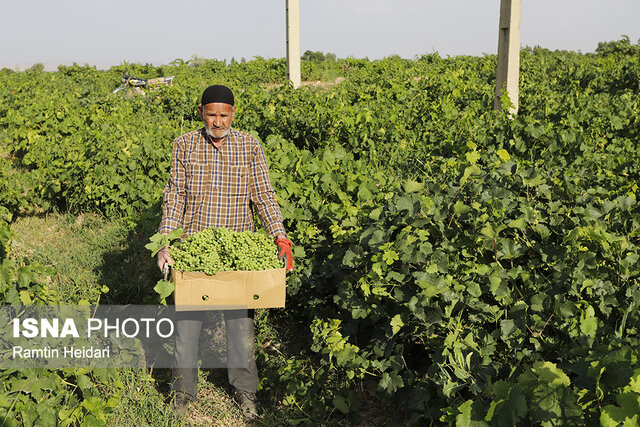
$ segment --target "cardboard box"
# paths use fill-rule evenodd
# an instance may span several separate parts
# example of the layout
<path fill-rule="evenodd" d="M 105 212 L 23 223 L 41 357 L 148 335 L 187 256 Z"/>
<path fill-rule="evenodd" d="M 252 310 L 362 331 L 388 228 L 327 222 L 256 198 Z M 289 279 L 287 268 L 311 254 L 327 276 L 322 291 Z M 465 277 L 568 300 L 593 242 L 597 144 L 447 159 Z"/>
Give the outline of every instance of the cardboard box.
<path fill-rule="evenodd" d="M 172 270 L 171 279 L 175 283 L 174 300 L 176 311 L 213 310 L 267 308 L 279 308 L 285 306 L 286 290 L 286 268 L 258 271 L 233 271 L 219 272 L 213 276 L 200 272 L 185 272 Z"/>

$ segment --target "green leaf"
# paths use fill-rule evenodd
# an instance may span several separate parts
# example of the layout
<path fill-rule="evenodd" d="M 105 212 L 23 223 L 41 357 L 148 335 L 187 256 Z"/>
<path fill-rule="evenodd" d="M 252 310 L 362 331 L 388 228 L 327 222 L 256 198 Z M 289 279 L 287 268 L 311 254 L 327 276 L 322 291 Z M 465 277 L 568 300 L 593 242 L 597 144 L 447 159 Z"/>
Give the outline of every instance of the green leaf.
<path fill-rule="evenodd" d="M 105 401 L 99 397 L 93 396 L 83 400 L 81 405 L 89 412 L 97 416 L 101 415 L 103 409 L 105 405 Z"/>
<path fill-rule="evenodd" d="M 388 373 L 384 372 L 382 375 L 378 385 L 379 388 L 389 393 L 394 393 L 400 388 L 404 386 L 404 383 L 401 377 L 395 372 Z"/>
<path fill-rule="evenodd" d="M 179 228 L 172 231 L 167 235 L 160 233 L 156 233 L 149 238 L 149 243 L 145 244 L 145 248 L 151 251 L 151 256 L 153 257 L 163 248 L 170 245 L 172 241 L 179 239 L 184 233 L 184 229 Z"/>
<path fill-rule="evenodd" d="M 550 236 L 551 234 L 549 229 L 543 224 L 536 224 L 534 228 L 540 235 L 543 240 L 547 240 Z"/>
<path fill-rule="evenodd" d="M 479 284 L 475 282 L 469 282 L 467 285 L 467 291 L 472 297 L 479 298 L 482 294 L 482 290 Z"/>
<path fill-rule="evenodd" d="M 86 375 L 79 375 L 77 378 L 77 384 L 83 392 L 89 391 L 93 389 L 94 389 L 94 387 L 93 383 L 90 378 Z"/>
<path fill-rule="evenodd" d="M 375 221 L 379 220 L 382 212 L 382 208 L 377 208 L 373 210 L 372 210 L 369 215 L 369 218 L 373 219 Z"/>
<path fill-rule="evenodd" d="M 414 203 L 410 197 L 399 197 L 396 202 L 395 204 L 396 208 L 400 211 L 405 210 L 410 211 L 408 212 L 413 213 L 413 207 Z"/>
<path fill-rule="evenodd" d="M 521 246 L 511 239 L 501 239 L 500 252 L 499 258 L 503 259 L 513 259 L 519 257 L 520 253 Z"/>
<path fill-rule="evenodd" d="M 482 412 L 482 407 L 479 402 L 475 402 L 471 400 L 467 400 L 466 402 L 461 405 L 458 409 L 459 413 L 456 417 L 456 427 L 489 427 L 489 424 L 483 419 Z"/>
<path fill-rule="evenodd" d="M 107 425 L 106 421 L 97 417 L 95 414 L 88 414 L 84 419 L 81 424 L 81 427 L 106 427 Z"/>
<path fill-rule="evenodd" d="M 480 231 L 480 233 L 490 239 L 494 239 L 498 237 L 498 234 L 506 227 L 503 225 L 497 225 L 495 226 L 487 223 Z"/>
<path fill-rule="evenodd" d="M 580 329 L 583 334 L 590 337 L 595 337 L 597 332 L 598 324 L 598 320 L 595 316 L 595 311 L 593 307 L 589 305 L 584 311 L 581 315 L 580 322 Z"/>
<path fill-rule="evenodd" d="M 462 201 L 458 200 L 454 205 L 454 213 L 457 215 L 467 212 L 471 210 L 471 207 L 463 203 Z"/>
<path fill-rule="evenodd" d="M 473 176 L 477 176 L 482 174 L 482 170 L 477 166 L 476 165 L 472 165 L 465 168 L 464 172 L 459 184 L 460 186 L 464 185 L 469 178 L 469 177 Z"/>
<path fill-rule="evenodd" d="M 465 157 L 468 162 L 473 165 L 481 158 L 481 154 L 479 152 L 475 151 L 470 151 L 465 154 Z"/>
<path fill-rule="evenodd" d="M 37 405 L 38 418 L 35 424 L 37 426 L 53 426 L 57 425 L 56 412 L 52 407 L 47 406 L 43 404 Z"/>
<path fill-rule="evenodd" d="M 182 228 L 177 228 L 169 233 L 167 236 L 167 238 L 171 241 L 176 240 L 181 238 L 181 237 L 184 233 L 184 229 Z"/>
<path fill-rule="evenodd" d="M 37 407 L 35 403 L 29 402 L 29 404 L 24 404 L 20 410 L 20 413 L 22 417 L 22 426 L 32 426 L 35 422 L 38 417 Z"/>
<path fill-rule="evenodd" d="M 23 290 L 19 292 L 20 297 L 20 301 L 21 301 L 23 305 L 30 305 L 32 302 L 31 296 L 29 291 Z"/>
<path fill-rule="evenodd" d="M 539 361 L 534 363 L 532 370 L 533 373 L 538 376 L 540 382 L 545 384 L 554 385 L 560 385 L 568 387 L 570 384 L 570 379 L 555 363 L 547 361 Z"/>
<path fill-rule="evenodd" d="M 616 396 L 616 400 L 620 406 L 610 405 L 605 406 L 600 417 L 601 426 L 618 426 L 621 424 L 624 426 L 635 426 L 639 425 L 640 409 L 640 394 L 633 392 L 625 392 Z"/>
<path fill-rule="evenodd" d="M 531 301 L 530 308 L 534 311 L 543 311 L 544 309 L 543 303 L 547 297 L 545 294 L 536 294 L 531 297 Z"/>
<path fill-rule="evenodd" d="M 567 426 L 565 425 L 579 426 L 583 425 L 582 410 L 577 402 L 577 394 L 571 389 L 562 385 L 557 385 L 542 384 L 536 388 L 530 401 L 530 407 L 529 416 L 532 425 L 553 426 Z"/>
<path fill-rule="evenodd" d="M 164 280 L 159 280 L 153 290 L 158 293 L 161 305 L 166 305 L 166 298 L 173 293 L 175 289 L 175 285 L 173 282 Z"/>
<path fill-rule="evenodd" d="M 511 385 L 503 381 L 498 381 L 491 387 L 495 398 L 491 403 L 485 419 L 487 421 L 491 421 L 492 425 L 503 426 L 514 426 L 526 417 L 527 413 L 527 404 L 524 392 L 519 385 Z"/>
<path fill-rule="evenodd" d="M 631 391 L 639 394 L 640 396 L 640 369 L 636 369 L 628 384 L 625 388 L 625 390 Z"/>
<path fill-rule="evenodd" d="M 522 230 L 526 230 L 527 228 L 527 223 L 525 219 L 523 218 L 518 218 L 520 219 L 513 220 L 508 223 L 508 227 Z"/>
<path fill-rule="evenodd" d="M 345 266 L 351 267 L 355 267 L 357 262 L 359 258 L 359 256 L 357 253 L 350 249 L 348 249 L 345 253 L 342 262 Z"/>
<path fill-rule="evenodd" d="M 546 180 L 541 176 L 533 172 L 531 177 L 523 176 L 522 175 L 523 183 L 528 186 L 535 187 L 540 186 L 540 185 L 545 183 Z"/>
<path fill-rule="evenodd" d="M 416 182 L 418 181 L 409 180 L 405 182 L 404 186 L 405 192 L 410 193 L 414 192 L 418 192 L 424 189 L 424 183 Z"/>
<path fill-rule="evenodd" d="M 160 234 L 161 233 L 157 233 L 150 237 L 150 242 L 145 245 L 145 248 L 151 251 L 151 257 L 153 257 L 163 248 L 169 244 L 169 242 L 166 235 Z"/>
<path fill-rule="evenodd" d="M 500 324 L 502 336 L 503 339 L 507 338 L 510 335 L 517 329 L 515 325 L 515 322 L 511 319 L 503 319 Z"/>
<path fill-rule="evenodd" d="M 392 328 L 392 333 L 393 335 L 397 334 L 404 324 L 403 319 L 402 321 L 401 315 L 397 314 L 392 319 L 390 323 Z"/>
<path fill-rule="evenodd" d="M 382 230 L 375 230 L 372 235 L 370 241 L 369 239 L 369 244 L 373 246 L 381 244 L 385 239 L 386 235 L 386 233 Z"/>
<path fill-rule="evenodd" d="M 335 397 L 334 395 L 333 403 L 334 407 L 344 414 L 347 414 L 349 411 L 349 406 L 346 398 L 340 395 L 336 395 Z"/>
<path fill-rule="evenodd" d="M 399 260 L 399 257 L 396 251 L 392 250 L 388 250 L 383 253 L 382 258 L 384 262 L 388 265 L 392 265 L 395 261 Z"/>
<path fill-rule="evenodd" d="M 365 202 L 373 199 L 373 194 L 365 185 L 361 185 L 357 193 L 357 196 L 360 201 L 365 201 Z"/>
<path fill-rule="evenodd" d="M 500 149 L 496 151 L 496 153 L 500 159 L 504 162 L 506 162 L 510 160 L 511 158 L 508 152 L 504 149 Z"/>

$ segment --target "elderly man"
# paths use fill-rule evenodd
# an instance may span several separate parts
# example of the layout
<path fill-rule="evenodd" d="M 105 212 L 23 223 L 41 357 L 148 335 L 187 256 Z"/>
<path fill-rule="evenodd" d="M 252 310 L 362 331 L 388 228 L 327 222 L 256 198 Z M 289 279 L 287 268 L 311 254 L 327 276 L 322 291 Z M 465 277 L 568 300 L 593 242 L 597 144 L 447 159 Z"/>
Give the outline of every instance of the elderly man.
<path fill-rule="evenodd" d="M 209 227 L 225 227 L 237 231 L 255 230 L 252 205 L 256 208 L 265 229 L 275 240 L 280 249 L 280 257 L 287 257 L 287 270 L 292 271 L 291 243 L 286 237 L 280 208 L 275 198 L 263 149 L 259 141 L 247 133 L 230 128 L 236 113 L 233 92 L 223 85 L 213 85 L 203 91 L 199 112 L 205 127 L 180 136 L 174 141 L 170 177 L 163 194 L 162 220 L 158 232 L 166 234 L 177 228 L 184 228 L 186 236 Z M 228 360 L 235 366 L 228 366 L 228 379 L 234 390 L 234 396 L 245 416 L 250 419 L 257 418 L 258 408 L 256 396 L 258 376 L 253 347 L 253 310 L 226 310 L 224 314 L 226 327 Z M 176 323 L 176 342 L 172 383 L 178 409 L 183 411 L 188 402 L 196 400 L 197 386 L 198 341 L 203 319 L 204 312 L 181 312 Z M 165 263 L 172 264 L 169 249 L 164 247 L 158 254 L 158 265 L 162 270 Z M 236 366 L 238 360 L 242 360 L 241 367 Z"/>

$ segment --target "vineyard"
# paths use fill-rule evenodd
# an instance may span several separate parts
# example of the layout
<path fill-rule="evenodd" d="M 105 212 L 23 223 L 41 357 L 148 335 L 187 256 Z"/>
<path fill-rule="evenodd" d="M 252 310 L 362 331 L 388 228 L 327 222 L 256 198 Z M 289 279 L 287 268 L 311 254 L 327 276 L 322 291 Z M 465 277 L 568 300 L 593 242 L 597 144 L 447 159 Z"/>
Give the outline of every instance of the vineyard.
<path fill-rule="evenodd" d="M 293 88 L 286 84 L 285 60 L 257 58 L 243 63 L 197 59 L 160 66 L 123 64 L 104 72 L 88 66 L 60 66 L 56 72 L 45 72 L 38 66 L 22 72 L 0 70 L 0 298 L 3 304 L 157 304 L 153 287 L 161 275 L 144 246 L 159 226 L 162 190 L 168 177 L 172 142 L 176 136 L 201 126 L 196 109 L 201 93 L 209 84 L 225 84 L 234 91 L 238 110 L 234 127 L 254 133 L 262 142 L 294 255 L 294 271 L 287 276 L 287 308 L 262 311 L 256 321 L 259 394 L 266 407 L 265 425 L 316 425 L 597 426 L 640 426 L 640 99 L 640 46 L 625 39 L 600 44 L 594 53 L 522 49 L 519 115 L 493 111 L 496 56 L 442 58 L 436 53 L 409 60 L 393 57 L 374 61 L 317 54 L 302 58 L 302 80 L 329 83 Z M 130 376 L 162 394 L 167 381 L 147 373 L 106 370 L 0 370 L 0 417 L 3 425 L 114 425 L 113 413 L 127 411 Z M 111 267 L 123 273 L 117 280 L 91 286 L 62 287 L 58 265 L 16 254 L 16 222 L 57 213 L 78 217 L 89 215 L 124 224 L 126 260 Z M 144 79 L 172 75 L 175 83 L 137 96 L 112 94 L 125 70 Z M 184 420 L 167 412 L 165 418 L 135 420 L 141 425 L 180 425 Z M 102 246 L 115 237 L 104 234 Z"/>

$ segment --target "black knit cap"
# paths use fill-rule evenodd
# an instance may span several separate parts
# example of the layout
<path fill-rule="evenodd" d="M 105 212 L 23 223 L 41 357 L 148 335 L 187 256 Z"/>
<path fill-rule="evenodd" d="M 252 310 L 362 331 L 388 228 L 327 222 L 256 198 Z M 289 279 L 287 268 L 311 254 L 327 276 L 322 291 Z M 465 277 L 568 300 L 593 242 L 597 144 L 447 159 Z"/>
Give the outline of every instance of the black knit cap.
<path fill-rule="evenodd" d="M 228 87 L 221 85 L 212 85 L 205 89 L 202 95 L 201 101 L 201 105 L 205 105 L 209 103 L 225 103 L 234 106 L 234 96 L 232 92 Z"/>

